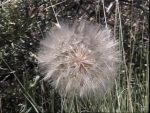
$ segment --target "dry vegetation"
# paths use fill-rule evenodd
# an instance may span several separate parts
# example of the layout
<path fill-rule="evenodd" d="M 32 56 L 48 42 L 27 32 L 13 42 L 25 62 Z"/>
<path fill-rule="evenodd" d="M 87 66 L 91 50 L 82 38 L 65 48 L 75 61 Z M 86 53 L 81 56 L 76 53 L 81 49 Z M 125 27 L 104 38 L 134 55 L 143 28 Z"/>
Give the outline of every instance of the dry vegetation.
<path fill-rule="evenodd" d="M 103 112 L 137 112 L 135 113 L 144 112 L 148 112 L 149 97 L 148 93 L 149 89 L 148 85 L 149 85 L 149 45 L 148 46 L 149 38 L 149 0 L 0 0 L 0 113 L 57 113 L 61 112 L 68 113 Z M 62 112 L 62 105 L 61 98 L 57 92 L 46 83 L 42 81 L 42 78 L 38 71 L 37 61 L 34 56 L 37 52 L 39 47 L 39 41 L 45 37 L 44 35 L 49 28 L 62 21 L 70 23 L 79 18 L 83 18 L 92 21 L 102 24 L 106 26 L 110 26 L 113 31 L 115 36 L 119 39 L 120 45 L 120 49 L 122 52 L 122 64 L 118 73 L 114 88 L 111 93 L 106 95 L 106 98 L 99 101 L 87 101 L 77 100 L 74 102 L 69 102 L 63 107 L 64 109 Z"/>

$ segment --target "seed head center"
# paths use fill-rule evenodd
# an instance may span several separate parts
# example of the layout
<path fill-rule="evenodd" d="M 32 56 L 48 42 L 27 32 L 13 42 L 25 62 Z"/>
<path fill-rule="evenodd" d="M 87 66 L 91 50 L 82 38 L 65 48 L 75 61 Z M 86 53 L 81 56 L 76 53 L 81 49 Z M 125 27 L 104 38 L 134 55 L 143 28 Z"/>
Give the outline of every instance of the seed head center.
<path fill-rule="evenodd" d="M 87 73 L 89 67 L 91 67 L 91 64 L 89 63 L 88 54 L 86 51 L 80 50 L 74 50 L 72 53 L 72 62 L 75 67 L 79 69 L 79 72 L 83 73 Z"/>

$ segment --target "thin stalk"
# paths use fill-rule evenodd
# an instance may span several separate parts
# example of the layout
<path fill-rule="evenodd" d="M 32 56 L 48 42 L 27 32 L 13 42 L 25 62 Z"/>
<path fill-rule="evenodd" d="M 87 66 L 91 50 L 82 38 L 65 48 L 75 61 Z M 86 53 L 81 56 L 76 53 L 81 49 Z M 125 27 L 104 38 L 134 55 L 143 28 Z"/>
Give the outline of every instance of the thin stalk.
<path fill-rule="evenodd" d="M 21 87 L 23 92 L 25 92 L 23 94 L 27 99 L 33 107 L 35 109 L 36 113 L 39 113 L 40 110 L 38 108 L 35 102 L 32 98 L 28 92 L 22 84 L 20 80 L 19 79 L 16 74 L 12 73 L 18 82 Z M 7 63 L 3 58 L 1 58 L 2 60 L 11 72 L 13 72 L 13 71 Z"/>

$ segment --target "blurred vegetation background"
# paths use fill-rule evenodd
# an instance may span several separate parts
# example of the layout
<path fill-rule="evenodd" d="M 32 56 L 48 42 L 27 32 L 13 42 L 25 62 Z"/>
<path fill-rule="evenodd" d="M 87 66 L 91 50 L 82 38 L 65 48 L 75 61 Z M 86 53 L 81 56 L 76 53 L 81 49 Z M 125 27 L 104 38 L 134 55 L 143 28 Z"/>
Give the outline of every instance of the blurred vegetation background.
<path fill-rule="evenodd" d="M 149 43 L 149 0 L 0 0 L 0 113 L 57 113 L 61 112 L 68 113 L 75 113 L 112 112 L 119 112 L 117 113 L 126 112 L 126 113 L 133 112 L 139 113 L 142 112 L 148 112 L 149 98 L 148 92 L 149 92 Z M 48 84 L 42 81 L 42 77 L 39 72 L 37 64 L 37 60 L 35 57 L 39 47 L 39 42 L 45 37 L 45 33 L 49 31 L 50 27 L 56 25 L 60 22 L 67 22 L 71 23 L 79 18 L 82 18 L 102 24 L 111 27 L 114 34 L 118 39 L 120 43 L 120 48 L 122 52 L 122 62 L 114 88 L 110 94 L 106 95 L 106 98 L 101 101 L 94 102 L 96 104 L 90 104 L 93 102 L 85 102 L 79 101 L 74 104 L 68 105 L 71 103 L 66 104 L 62 112 L 62 105 L 61 98 L 53 88 Z"/>

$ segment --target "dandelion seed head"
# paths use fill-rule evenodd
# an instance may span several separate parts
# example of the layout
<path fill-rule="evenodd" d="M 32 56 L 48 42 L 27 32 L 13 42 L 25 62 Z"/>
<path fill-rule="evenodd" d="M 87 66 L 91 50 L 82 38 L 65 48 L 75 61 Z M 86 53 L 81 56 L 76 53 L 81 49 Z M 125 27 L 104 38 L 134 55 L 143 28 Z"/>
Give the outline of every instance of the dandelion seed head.
<path fill-rule="evenodd" d="M 38 55 L 39 67 L 44 69 L 44 80 L 49 81 L 51 85 L 58 90 L 61 95 L 65 95 L 74 93 L 76 95 L 81 96 L 79 97 L 86 96 L 91 96 L 96 94 L 103 95 L 107 91 L 112 88 L 114 80 L 117 74 L 120 53 L 118 49 L 118 41 L 113 36 L 110 30 L 93 23 L 86 21 L 81 20 L 81 21 L 76 22 L 71 26 L 63 24 L 62 23 L 61 28 L 56 27 L 52 27 L 45 39 L 41 41 L 41 46 Z"/>

